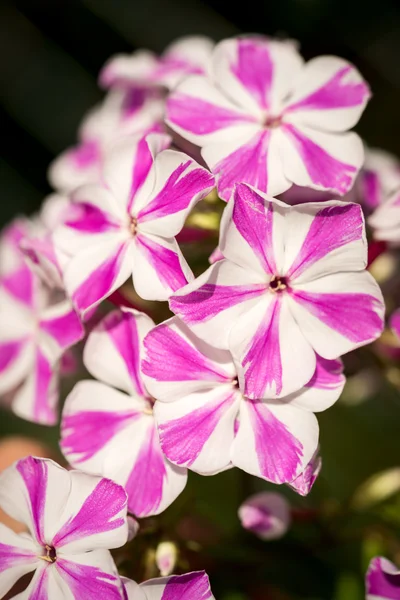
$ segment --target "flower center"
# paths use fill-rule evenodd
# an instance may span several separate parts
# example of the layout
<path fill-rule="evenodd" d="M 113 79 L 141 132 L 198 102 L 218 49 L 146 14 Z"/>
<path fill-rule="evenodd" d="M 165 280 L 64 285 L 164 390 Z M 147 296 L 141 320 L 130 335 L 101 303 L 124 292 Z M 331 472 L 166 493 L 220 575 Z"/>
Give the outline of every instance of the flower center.
<path fill-rule="evenodd" d="M 129 228 L 133 236 L 136 235 L 138 222 L 136 217 L 132 216 L 130 219 Z"/>
<path fill-rule="evenodd" d="M 42 549 L 44 550 L 46 554 L 42 556 L 38 557 L 41 559 L 47 562 L 51 563 L 55 563 L 57 559 L 56 549 L 53 547 L 46 544 L 46 546 Z"/>
<path fill-rule="evenodd" d="M 271 279 L 269 284 L 269 288 L 271 292 L 275 293 L 279 293 L 283 291 L 288 287 L 288 283 L 286 278 L 282 276 L 278 276 L 274 275 Z"/>
<path fill-rule="evenodd" d="M 281 126 L 282 121 L 282 117 L 281 116 L 277 116 L 269 115 L 264 120 L 263 124 L 265 128 L 272 129 L 276 128 Z"/>

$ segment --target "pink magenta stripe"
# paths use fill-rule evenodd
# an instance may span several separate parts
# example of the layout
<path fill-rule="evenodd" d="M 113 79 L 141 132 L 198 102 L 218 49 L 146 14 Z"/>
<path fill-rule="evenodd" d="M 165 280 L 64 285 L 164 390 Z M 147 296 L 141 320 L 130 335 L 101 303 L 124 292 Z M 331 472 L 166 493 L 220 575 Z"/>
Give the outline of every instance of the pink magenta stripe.
<path fill-rule="evenodd" d="M 284 124 L 282 129 L 288 136 L 293 143 L 303 162 L 311 179 L 314 184 L 329 189 L 335 190 L 342 194 L 346 193 L 350 188 L 352 184 L 354 176 L 357 170 L 354 166 L 340 161 L 329 154 L 320 146 L 308 138 L 292 125 Z"/>
<path fill-rule="evenodd" d="M 237 286 L 220 286 L 213 284 L 205 284 L 198 289 L 188 293 L 183 296 L 172 296 L 169 301 L 171 311 L 180 316 L 185 323 L 194 324 L 209 320 L 225 310 L 263 294 L 266 290 L 265 284 L 257 284 Z"/>
<path fill-rule="evenodd" d="M 267 191 L 268 178 L 267 165 L 267 160 L 268 148 L 271 136 L 271 130 L 266 130 L 258 133 L 248 142 L 218 162 L 212 170 L 218 176 L 217 180 L 218 190 L 221 196 L 224 200 L 229 201 L 236 183 L 240 182 L 249 184 L 263 192 Z"/>
<path fill-rule="evenodd" d="M 76 343 L 83 338 L 85 332 L 79 317 L 72 308 L 69 311 L 52 319 L 44 320 L 40 321 L 40 329 L 52 338 L 56 340 L 61 349 L 65 349 Z"/>
<path fill-rule="evenodd" d="M 73 414 L 65 415 L 62 420 L 61 427 L 62 438 L 61 447 L 66 456 L 70 458 L 76 464 L 89 460 L 105 447 L 122 429 L 131 424 L 133 420 L 137 419 L 140 415 L 132 411 L 122 412 L 100 411 L 81 411 Z"/>
<path fill-rule="evenodd" d="M 381 310 L 381 303 L 373 296 L 361 293 L 329 293 L 323 294 L 292 290 L 292 297 L 315 317 L 329 327 L 356 344 L 376 338 L 381 331 L 383 326 L 382 319 L 376 311 Z"/>
<path fill-rule="evenodd" d="M 329 80 L 320 88 L 316 90 L 308 96 L 287 107 L 286 111 L 292 111 L 301 109 L 306 110 L 331 110 L 354 107 L 359 105 L 366 101 L 370 95 L 369 87 L 363 81 L 359 82 L 354 82 L 350 81 L 348 76 L 355 72 L 352 66 L 346 66 L 342 68 Z"/>
<path fill-rule="evenodd" d="M 28 494 L 29 502 L 29 508 L 32 520 L 33 533 L 37 541 L 41 544 L 45 544 L 44 533 L 44 518 L 48 477 L 48 469 L 46 461 L 32 457 L 28 457 L 17 462 L 16 468 L 22 478 Z"/>
<path fill-rule="evenodd" d="M 206 135 L 230 127 L 242 124 L 251 123 L 255 123 L 256 119 L 250 116 L 236 112 L 188 95 L 177 92 L 171 95 L 167 102 L 167 119 L 175 125 L 185 130 L 198 135 Z"/>
<path fill-rule="evenodd" d="M 364 230 L 361 206 L 354 204 L 342 203 L 341 205 L 333 206 L 329 206 L 320 210 L 314 217 L 300 250 L 288 272 L 286 277 L 296 278 L 316 262 L 335 250 L 353 242 L 362 240 Z"/>
<path fill-rule="evenodd" d="M 107 479 L 101 479 L 92 492 L 87 497 L 83 503 L 78 513 L 70 517 L 55 535 L 52 541 L 53 546 L 59 548 L 76 540 L 91 536 L 97 534 L 108 532 L 124 526 L 124 518 L 118 516 L 126 505 L 126 496 L 123 488 Z"/>
<path fill-rule="evenodd" d="M 314 387 L 320 389 L 334 389 L 341 386 L 344 383 L 343 366 L 342 362 L 338 359 L 334 360 L 330 360 L 317 356 L 316 369 L 312 378 L 306 385 L 306 387 Z"/>
<path fill-rule="evenodd" d="M 190 466 L 194 463 L 201 453 L 206 443 L 213 434 L 219 422 L 223 419 L 226 412 L 233 404 L 236 396 L 235 391 L 215 399 L 181 417 L 159 425 L 159 431 L 161 446 L 163 451 L 169 460 L 178 465 L 183 465 Z M 232 423 L 232 442 L 234 435 L 234 428 Z"/>
<path fill-rule="evenodd" d="M 123 118 L 129 118 L 131 117 L 142 108 L 146 101 L 149 97 L 149 90 L 144 88 L 136 87 L 124 90 L 124 96 L 122 104 L 122 108 Z"/>
<path fill-rule="evenodd" d="M 169 177 L 164 186 L 153 200 L 145 207 L 140 211 L 137 217 L 138 222 L 145 222 L 168 216 L 177 212 L 187 209 L 194 198 L 203 192 L 205 194 L 209 189 L 213 187 L 214 179 L 211 173 L 202 168 L 189 169 L 193 164 L 193 160 L 188 160 L 180 165 Z"/>
<path fill-rule="evenodd" d="M 156 511 L 162 502 L 164 485 L 167 485 L 167 474 L 164 459 L 159 442 L 157 432 L 153 421 L 149 427 L 130 474 L 125 486 L 128 496 L 128 507 L 130 512 L 139 517 L 144 517 Z"/>
<path fill-rule="evenodd" d="M 390 326 L 396 335 L 400 338 L 400 309 L 397 309 L 392 315 L 390 319 Z"/>
<path fill-rule="evenodd" d="M 270 274 L 277 274 L 277 269 L 274 256 L 273 245 L 273 202 L 265 202 L 262 197 L 246 185 L 242 184 L 237 184 L 234 193 L 234 205 L 232 219 L 237 229 L 256 255 L 265 271 Z"/>
<path fill-rule="evenodd" d="M 383 562 L 381 558 L 378 557 L 372 560 L 366 577 L 366 581 L 367 593 L 386 600 L 399 600 L 400 596 L 400 573 L 391 573 L 385 572 Z"/>
<path fill-rule="evenodd" d="M 67 584 L 72 594 L 73 598 L 81 600 L 121 600 L 121 595 L 118 580 L 113 574 L 107 573 L 94 566 L 79 564 L 69 560 L 61 559 L 57 559 L 55 566 L 59 574 Z M 45 599 L 48 600 L 47 594 Z"/>
<path fill-rule="evenodd" d="M 377 208 L 381 202 L 381 195 L 379 177 L 377 173 L 373 171 L 364 169 L 361 174 L 360 178 L 360 182 L 362 189 L 362 196 L 361 203 L 365 205 L 370 210 Z"/>
<path fill-rule="evenodd" d="M 24 264 L 22 254 L 21 256 L 21 261 L 22 263 L 20 267 L 14 271 L 1 277 L 0 284 L 8 293 L 21 302 L 29 307 L 33 307 L 35 300 L 35 276 L 26 264 Z"/>
<path fill-rule="evenodd" d="M 34 396 L 33 401 L 33 418 L 35 422 L 48 425 L 55 425 L 58 418 L 56 411 L 53 405 L 56 392 L 53 388 L 55 372 L 49 362 L 41 350 L 37 347 L 33 373 L 34 381 L 33 392 Z"/>
<path fill-rule="evenodd" d="M 131 314 L 118 311 L 114 311 L 108 314 L 103 321 L 103 326 L 116 350 L 124 361 L 136 392 L 141 396 L 146 397 L 147 393 L 142 381 L 140 364 L 141 358 L 141 350 L 139 333 L 135 316 Z"/>
<path fill-rule="evenodd" d="M 265 315 L 258 328 L 252 340 L 242 361 L 243 368 L 245 369 L 245 394 L 253 398 L 261 398 L 267 389 L 276 394 L 280 394 L 282 390 L 282 365 L 279 330 L 281 303 L 279 298 L 275 298 L 268 305 Z"/>
<path fill-rule="evenodd" d="M 195 572 L 177 576 L 169 577 L 160 600 L 176 600 L 180 599 L 185 600 L 207 600 L 212 597 L 209 581 L 207 575 L 203 572 Z M 144 585 L 151 587 L 151 581 Z"/>
<path fill-rule="evenodd" d="M 119 273 L 124 257 L 129 247 L 128 243 L 123 243 L 118 248 L 113 255 L 106 259 L 103 263 L 96 267 L 72 294 L 72 299 L 78 310 L 84 310 L 92 306 L 106 297 L 110 293 Z"/>
<path fill-rule="evenodd" d="M 303 447 L 300 441 L 293 436 L 284 423 L 278 420 L 270 410 L 266 404 L 260 401 L 256 401 L 246 400 L 254 433 L 256 454 L 261 475 L 266 479 L 275 483 L 283 483 L 292 481 L 295 478 L 297 470 L 303 455 Z"/>
<path fill-rule="evenodd" d="M 88 202 L 74 202 L 71 206 L 68 212 L 68 218 L 65 222 L 65 226 L 80 232 L 82 233 L 97 234 L 106 232 L 117 229 L 120 225 L 120 224 L 113 220 L 110 215 L 101 210 L 96 206 Z"/>
<path fill-rule="evenodd" d="M 237 47 L 237 59 L 236 64 L 231 65 L 231 70 L 244 87 L 254 98 L 260 107 L 264 109 L 268 108 L 270 104 L 270 94 L 272 83 L 274 68 L 273 61 L 268 48 L 268 44 L 254 39 L 240 39 L 236 41 Z"/>
<path fill-rule="evenodd" d="M 29 596 L 24 595 L 27 600 L 49 600 L 49 596 L 48 581 L 50 574 L 50 568 L 44 567 L 41 572 L 36 571 L 37 578 L 32 580 L 35 582 L 33 587 L 31 588 L 28 587 L 29 592 Z"/>
<path fill-rule="evenodd" d="M 0 343 L 0 373 L 5 371 L 9 367 L 18 359 L 25 346 L 27 339 L 23 339 L 19 340 L 15 340 L 7 342 Z"/>
<path fill-rule="evenodd" d="M 12 546 L 4 544 L 0 542 L 0 572 L 14 567 L 23 564 L 25 565 L 31 562 L 35 563 L 37 560 L 37 556 L 32 552 L 25 551 L 19 547 Z"/>
<path fill-rule="evenodd" d="M 142 361 L 142 369 L 144 374 L 158 381 L 178 381 L 203 380 L 223 383 L 231 380 L 223 370 L 219 368 L 217 363 L 211 361 L 197 349 L 190 344 L 179 334 L 166 324 L 161 324 L 146 336 L 144 343 L 148 356 Z"/>
<path fill-rule="evenodd" d="M 89 141 L 89 140 L 77 146 L 69 151 L 67 151 L 66 156 L 73 162 L 74 166 L 78 168 L 83 170 L 92 167 L 92 165 L 100 161 L 101 155 L 99 144 L 93 140 Z"/>
<path fill-rule="evenodd" d="M 153 268 L 162 284 L 168 288 L 173 292 L 179 289 L 187 284 L 187 280 L 183 272 L 178 255 L 173 251 L 153 241 L 147 236 L 141 234 L 136 236 L 136 241 L 139 249 L 141 250 L 149 264 Z"/>
<path fill-rule="evenodd" d="M 131 211 L 134 205 L 135 196 L 143 185 L 153 165 L 153 157 L 145 137 L 143 137 L 137 145 L 133 166 L 131 187 L 129 195 L 128 211 Z"/>

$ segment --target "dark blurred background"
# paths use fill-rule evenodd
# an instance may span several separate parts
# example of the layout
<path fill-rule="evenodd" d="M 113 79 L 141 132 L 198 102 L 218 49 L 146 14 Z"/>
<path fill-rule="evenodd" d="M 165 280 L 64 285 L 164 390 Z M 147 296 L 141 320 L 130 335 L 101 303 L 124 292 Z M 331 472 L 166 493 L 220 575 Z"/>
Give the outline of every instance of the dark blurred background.
<path fill-rule="evenodd" d="M 241 32 L 258 32 L 273 35 L 289 36 L 299 40 L 303 54 L 308 57 L 323 53 L 339 54 L 353 61 L 371 84 L 374 95 L 358 129 L 368 143 L 400 154 L 400 1 L 393 0 L 274 0 L 235 2 L 220 0 L 21 0 L 4 1 L 0 6 L 0 226 L 19 212 L 32 212 L 50 190 L 46 178 L 47 167 L 52 158 L 75 140 L 77 127 L 83 115 L 102 95 L 95 84 L 99 69 L 110 55 L 143 47 L 160 52 L 176 37 L 189 34 L 205 34 L 217 40 Z"/>

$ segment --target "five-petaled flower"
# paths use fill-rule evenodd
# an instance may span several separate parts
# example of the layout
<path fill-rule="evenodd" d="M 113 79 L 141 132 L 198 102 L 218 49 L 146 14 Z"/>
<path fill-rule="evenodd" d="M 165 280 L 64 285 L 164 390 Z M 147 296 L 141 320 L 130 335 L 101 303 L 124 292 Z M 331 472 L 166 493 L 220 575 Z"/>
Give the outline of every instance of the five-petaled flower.
<path fill-rule="evenodd" d="M 239 389 L 236 370 L 229 352 L 215 348 L 200 340 L 177 318 L 174 317 L 149 332 L 145 339 L 146 356 L 142 364 L 147 388 L 157 400 L 154 408 L 162 450 L 171 462 L 205 475 L 212 475 L 233 466 L 278 484 L 291 482 L 303 472 L 316 450 L 318 443 L 318 424 L 314 412 L 325 410 L 335 402 L 341 393 L 344 383 L 340 361 L 327 361 L 319 359 L 315 374 L 307 386 L 291 396 L 272 401 L 247 399 Z"/>
<path fill-rule="evenodd" d="M 170 96 L 167 103 L 167 124 L 183 137 L 202 148 L 202 156 L 217 178 L 219 195 L 229 201 L 235 182 L 246 182 L 271 195 L 282 193 L 293 184 L 319 189 L 330 189 L 342 195 L 349 190 L 362 164 L 364 155 L 362 143 L 357 135 L 346 131 L 356 124 L 370 96 L 369 88 L 356 69 L 343 59 L 332 56 L 321 56 L 304 64 L 293 43 L 273 41 L 259 37 L 241 37 L 223 41 L 216 46 L 210 62 L 209 76 L 190 76 L 183 81 Z"/>
<path fill-rule="evenodd" d="M 153 415 L 153 400 L 146 388 L 141 372 L 140 364 L 143 351 L 142 345 L 144 337 L 155 325 L 146 314 L 128 309 L 110 312 L 90 333 L 84 349 L 84 362 L 88 371 L 100 381 L 80 381 L 66 399 L 61 426 L 61 447 L 66 457 L 73 466 L 92 473 L 99 473 L 116 481 L 124 486 L 127 492 L 129 511 L 139 517 L 157 514 L 166 509 L 185 488 L 187 477 L 186 470 L 175 466 L 164 457 L 160 445 Z"/>
<path fill-rule="evenodd" d="M 23 597 L 32 600 L 68 600 L 72 598 L 90 600 L 102 598 L 118 600 L 122 597 L 123 589 L 109 550 L 124 545 L 128 538 L 127 505 L 126 494 L 123 488 L 109 480 L 76 471 L 67 471 L 50 460 L 28 457 L 10 467 L 0 475 L 0 506 L 5 512 L 25 526 L 28 531 L 18 534 L 0 523 L 0 594 L 2 598 L 23 575 L 36 571 Z"/>
<path fill-rule="evenodd" d="M 217 347 L 229 349 L 240 367 L 239 375 L 245 395 L 251 398 L 286 395 L 298 390 L 310 380 L 315 370 L 317 354 L 326 359 L 334 359 L 377 338 L 383 329 L 384 304 L 381 292 L 373 277 L 365 270 L 367 262 L 367 247 L 361 207 L 357 204 L 334 201 L 310 203 L 291 207 L 260 192 L 245 184 L 238 184 L 222 218 L 219 247 L 225 258 L 215 263 L 202 275 L 170 297 L 170 307 L 198 336 Z"/>
<path fill-rule="evenodd" d="M 180 250 L 175 237 L 182 229 L 187 215 L 196 202 L 203 198 L 212 190 L 214 183 L 212 175 L 185 154 L 164 148 L 169 144 L 169 136 L 151 134 L 145 138 L 133 139 L 127 138 L 113 148 L 106 161 L 103 173 L 104 185 L 83 186 L 77 190 L 73 197 L 76 207 L 75 213 L 54 234 L 55 244 L 70 254 L 71 258 L 65 270 L 65 286 L 78 310 L 83 312 L 98 304 L 124 283 L 131 275 L 136 292 L 143 298 L 150 300 L 166 300 L 168 296 L 192 279 L 192 273 Z"/>

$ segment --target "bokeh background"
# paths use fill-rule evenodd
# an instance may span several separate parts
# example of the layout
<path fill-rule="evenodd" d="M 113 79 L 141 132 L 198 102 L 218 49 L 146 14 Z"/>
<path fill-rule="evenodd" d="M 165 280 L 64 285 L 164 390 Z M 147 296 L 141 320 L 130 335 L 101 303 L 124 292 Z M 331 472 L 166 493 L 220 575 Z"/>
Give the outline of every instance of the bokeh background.
<path fill-rule="evenodd" d="M 374 95 L 357 129 L 369 145 L 384 148 L 400 156 L 400 6 L 399 0 L 276 0 L 229 2 L 222 0 L 26 0 L 1 3 L 0 10 L 0 227 L 19 213 L 33 213 L 50 190 L 45 174 L 52 159 L 75 141 L 76 129 L 85 112 L 102 97 L 95 80 L 101 67 L 110 55 L 143 47 L 159 52 L 179 35 L 204 34 L 218 40 L 244 31 L 296 38 L 306 59 L 319 54 L 339 54 L 355 63 L 369 82 Z M 287 490 L 283 491 L 299 512 L 293 530 L 280 542 L 266 544 L 241 531 L 236 514 L 239 503 L 250 493 L 269 486 L 232 470 L 211 479 L 192 476 L 190 490 L 174 509 L 174 517 L 193 501 L 204 533 L 216 541 L 205 553 L 217 600 L 282 600 L 299 598 L 310 600 L 362 600 L 364 596 L 363 578 L 370 556 L 383 551 L 400 560 L 400 494 L 383 494 L 384 484 L 363 486 L 370 476 L 391 468 L 400 469 L 400 358 L 387 360 L 378 342 L 375 352 L 360 354 L 348 361 L 350 380 L 342 399 L 331 409 L 319 416 L 324 470 L 310 497 L 302 500 Z M 3 440 L 13 434 L 27 434 L 49 444 L 57 457 L 58 429 L 48 429 L 23 422 L 5 411 L 0 412 L 0 454 Z M 391 470 L 387 484 L 395 491 L 400 487 L 400 473 Z"/>

